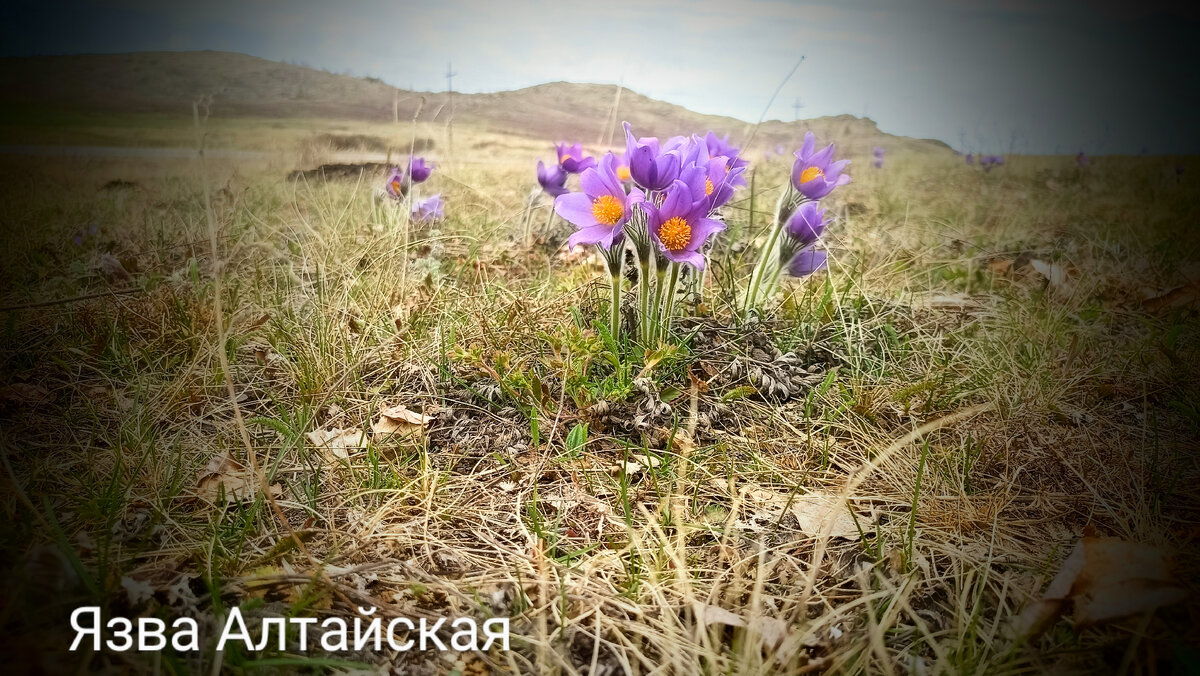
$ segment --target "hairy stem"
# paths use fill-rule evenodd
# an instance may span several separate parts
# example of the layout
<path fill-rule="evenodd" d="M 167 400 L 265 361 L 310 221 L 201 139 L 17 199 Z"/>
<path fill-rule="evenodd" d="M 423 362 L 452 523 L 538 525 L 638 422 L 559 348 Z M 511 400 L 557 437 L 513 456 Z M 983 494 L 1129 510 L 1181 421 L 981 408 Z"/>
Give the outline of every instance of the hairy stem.
<path fill-rule="evenodd" d="M 651 335 L 650 327 L 651 321 L 649 306 L 651 290 L 650 276 L 654 267 L 653 254 L 647 247 L 639 255 L 638 290 L 639 314 L 638 318 L 639 336 L 643 344 L 649 346 Z"/>
<path fill-rule="evenodd" d="M 621 276 L 619 272 L 617 274 L 613 274 L 610 279 L 610 321 L 609 328 L 614 341 L 617 340 L 620 332 L 620 323 L 621 313 L 620 309 L 621 301 Z"/>
<path fill-rule="evenodd" d="M 662 299 L 662 304 L 660 314 L 660 321 L 662 336 L 666 339 L 670 333 L 673 315 L 675 296 L 681 271 L 681 264 L 673 262 L 669 266 L 667 286 Z"/>
<path fill-rule="evenodd" d="M 784 216 L 785 208 L 790 205 L 792 197 L 792 188 L 789 182 L 780 198 L 775 211 L 775 219 L 768 237 L 761 251 L 750 281 L 743 309 L 744 313 L 748 315 L 751 310 L 757 307 L 762 284 L 774 262 L 776 247 L 780 236 L 786 224 L 786 220 Z"/>

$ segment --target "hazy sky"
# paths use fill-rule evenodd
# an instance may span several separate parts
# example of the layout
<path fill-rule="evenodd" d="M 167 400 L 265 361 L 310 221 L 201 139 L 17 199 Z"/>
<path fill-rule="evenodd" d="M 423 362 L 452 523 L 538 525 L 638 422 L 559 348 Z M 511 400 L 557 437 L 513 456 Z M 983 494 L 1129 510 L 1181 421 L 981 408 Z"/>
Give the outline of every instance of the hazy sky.
<path fill-rule="evenodd" d="M 1013 0 L 896 0 L 888 2 L 678 1 L 515 2 L 370 0 L 340 2 L 259 0 L 170 3 L 131 0 L 107 2 L 5 3 L 0 52 L 5 55 L 207 49 L 234 51 L 381 78 L 397 86 L 444 91 L 447 62 L 453 61 L 455 90 L 473 92 L 512 89 L 555 80 L 625 84 L 633 90 L 704 112 L 757 120 L 772 93 L 801 55 L 807 57 L 768 112 L 768 118 L 792 120 L 794 100 L 801 99 L 800 117 L 848 113 L 872 117 L 885 132 L 940 139 L 968 151 L 1008 152 L 1200 152 L 1200 137 L 1192 120 L 1200 100 L 1194 43 L 1200 23 L 1195 9 L 1178 15 L 1145 3 Z"/>

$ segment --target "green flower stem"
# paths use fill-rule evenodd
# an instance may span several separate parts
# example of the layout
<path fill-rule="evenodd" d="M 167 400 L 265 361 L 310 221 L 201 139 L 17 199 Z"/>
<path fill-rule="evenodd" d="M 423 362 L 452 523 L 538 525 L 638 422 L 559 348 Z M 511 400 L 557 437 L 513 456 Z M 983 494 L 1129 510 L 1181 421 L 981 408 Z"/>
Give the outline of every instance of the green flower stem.
<path fill-rule="evenodd" d="M 532 223 L 532 218 L 538 195 L 536 193 L 531 193 L 526 203 L 525 214 L 522 229 L 523 239 L 525 246 L 531 245 Z"/>
<path fill-rule="evenodd" d="M 681 269 L 679 263 L 672 262 L 669 267 L 668 280 L 665 293 L 663 295 L 660 316 L 661 331 L 664 338 L 668 337 L 670 333 L 674 307 L 674 302 Z"/>
<path fill-rule="evenodd" d="M 648 346 L 651 338 L 650 323 L 650 297 L 651 291 L 650 276 L 654 266 L 652 253 L 647 247 L 640 251 L 638 278 L 638 290 L 639 312 L 638 320 L 639 330 L 639 336 L 643 344 Z"/>
<path fill-rule="evenodd" d="M 665 258 L 659 260 L 655 270 L 655 294 L 650 311 L 652 316 L 649 317 L 648 324 L 650 328 L 650 347 L 652 348 L 657 345 L 660 331 L 660 309 L 662 304 L 665 287 L 665 281 L 667 269 L 667 264 Z"/>
<path fill-rule="evenodd" d="M 775 218 L 771 230 L 760 254 L 759 258 L 751 277 L 743 309 L 744 313 L 748 315 L 750 311 L 758 305 L 760 292 L 763 282 L 774 262 L 779 237 L 786 224 L 786 220 L 782 217 L 785 205 L 789 205 L 793 191 L 790 182 L 778 202 L 775 212 Z"/>
<path fill-rule="evenodd" d="M 620 310 L 621 300 L 621 276 L 619 272 L 611 276 L 610 281 L 610 321 L 609 328 L 614 341 L 618 338 L 620 331 L 620 320 L 621 314 Z"/>

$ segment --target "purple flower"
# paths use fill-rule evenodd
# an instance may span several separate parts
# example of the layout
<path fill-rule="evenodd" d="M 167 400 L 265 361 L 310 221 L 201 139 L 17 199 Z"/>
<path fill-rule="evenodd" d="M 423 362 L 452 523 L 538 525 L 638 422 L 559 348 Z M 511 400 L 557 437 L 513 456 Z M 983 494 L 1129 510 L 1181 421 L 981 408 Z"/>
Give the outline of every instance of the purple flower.
<path fill-rule="evenodd" d="M 1177 176 L 1181 176 L 1184 172 L 1184 166 L 1181 164 L 1177 164 L 1175 168 L 1175 172 Z"/>
<path fill-rule="evenodd" d="M 873 157 L 882 159 L 885 154 L 885 148 L 878 146 L 873 147 Z"/>
<path fill-rule="evenodd" d="M 731 171 L 749 166 L 748 162 L 740 157 L 740 149 L 730 144 L 728 140 L 728 135 L 718 138 L 714 132 L 709 131 L 703 140 L 710 158 L 725 157 L 730 161 L 726 164 Z M 778 154 L 783 154 L 782 146 L 778 146 Z"/>
<path fill-rule="evenodd" d="M 974 155 L 971 153 L 967 153 L 965 157 L 965 163 L 968 165 L 973 165 L 974 163 Z"/>
<path fill-rule="evenodd" d="M 430 222 L 440 220 L 444 217 L 444 204 L 439 193 L 428 198 L 412 204 L 412 219 L 418 222 Z"/>
<path fill-rule="evenodd" d="M 702 178 L 699 183 L 703 186 L 700 197 L 709 213 L 728 203 L 734 194 L 735 186 L 745 184 L 742 174 L 745 170 L 745 165 L 730 169 L 728 165 L 731 160 L 726 156 L 715 156 L 702 165 L 694 165 L 703 170 Z M 694 193 L 697 187 L 686 179 L 681 172 L 681 178 L 691 186 Z"/>
<path fill-rule="evenodd" d="M 849 164 L 849 159 L 831 163 L 835 145 L 831 144 L 819 151 L 815 151 L 815 136 L 808 131 L 801 149 L 795 153 L 796 157 L 792 173 L 792 184 L 803 196 L 813 200 L 825 197 L 836 187 L 850 182 L 850 176 L 841 173 L 842 169 Z"/>
<path fill-rule="evenodd" d="M 622 123 L 626 132 L 627 154 L 629 161 L 629 168 L 633 181 L 643 189 L 657 191 L 669 187 L 678 178 L 681 167 L 680 156 L 674 152 L 660 151 L 658 139 L 653 137 L 647 137 L 634 140 L 629 122 Z M 676 139 L 671 139 L 668 143 L 673 144 Z"/>
<path fill-rule="evenodd" d="M 1078 167 L 1083 168 L 1089 165 L 1090 159 L 1085 152 L 1081 151 L 1076 155 L 1075 161 Z"/>
<path fill-rule="evenodd" d="M 627 195 L 615 172 L 616 156 L 609 152 L 601 159 L 599 166 L 583 171 L 580 178 L 583 192 L 560 195 L 555 200 L 555 213 L 579 228 L 568 240 L 568 248 L 579 244 L 596 244 L 606 249 L 612 248 L 624 235 L 623 227 L 629 218 L 633 205 L 645 199 L 643 193 L 634 187 Z"/>
<path fill-rule="evenodd" d="M 404 173 L 397 167 L 392 167 L 391 172 L 386 180 L 385 189 L 388 195 L 394 199 L 399 200 L 407 193 L 407 187 L 404 180 Z"/>
<path fill-rule="evenodd" d="M 788 272 L 791 276 L 798 277 L 804 277 L 827 267 L 827 254 L 823 251 L 819 251 L 809 248 L 805 248 L 797 252 L 788 264 Z"/>
<path fill-rule="evenodd" d="M 642 202 L 641 207 L 647 214 L 647 229 L 664 256 L 673 262 L 690 264 L 698 269 L 703 269 L 706 260 L 700 250 L 710 236 L 725 229 L 725 224 L 707 217 L 708 210 L 704 199 L 699 202 L 693 200 L 694 188 L 681 180 L 675 180 L 667 193 L 661 205 L 657 207 L 648 202 Z"/>
<path fill-rule="evenodd" d="M 814 245 L 818 242 L 828 224 L 825 214 L 825 210 L 820 207 L 818 202 L 811 201 L 801 204 L 791 215 L 785 225 L 787 237 L 781 248 L 781 256 L 786 260 L 789 274 L 796 277 L 804 277 L 826 266 L 826 253 L 814 249 Z"/>
<path fill-rule="evenodd" d="M 540 185 L 545 192 L 553 198 L 568 192 L 565 186 L 567 178 L 567 174 L 559 165 L 552 165 L 548 167 L 539 159 L 537 165 L 537 179 Z"/>
<path fill-rule="evenodd" d="M 435 165 L 432 163 L 426 164 L 424 158 L 410 158 L 409 165 L 409 176 L 412 182 L 419 183 L 423 182 L 428 179 Z"/>
<path fill-rule="evenodd" d="M 615 167 L 615 173 L 618 179 L 624 183 L 629 183 L 632 179 L 630 168 L 629 153 L 625 152 L 618 156 Z"/>
<path fill-rule="evenodd" d="M 873 161 L 873 166 L 877 169 L 881 169 L 883 165 L 883 157 L 875 157 Z"/>
<path fill-rule="evenodd" d="M 801 204 L 789 218 L 785 226 L 788 237 L 800 248 L 807 247 L 816 242 L 822 234 L 828 223 L 825 217 L 825 210 L 820 207 L 818 202 L 812 201 Z"/>
<path fill-rule="evenodd" d="M 566 173 L 580 173 L 587 169 L 596 166 L 596 159 L 590 157 L 584 158 L 582 147 L 580 143 L 576 143 L 570 146 L 565 143 L 558 143 L 556 147 L 559 165 Z"/>
<path fill-rule="evenodd" d="M 990 171 L 995 166 L 1004 165 L 1004 159 L 1002 156 L 994 155 L 980 155 L 979 162 L 980 166 L 986 171 Z"/>

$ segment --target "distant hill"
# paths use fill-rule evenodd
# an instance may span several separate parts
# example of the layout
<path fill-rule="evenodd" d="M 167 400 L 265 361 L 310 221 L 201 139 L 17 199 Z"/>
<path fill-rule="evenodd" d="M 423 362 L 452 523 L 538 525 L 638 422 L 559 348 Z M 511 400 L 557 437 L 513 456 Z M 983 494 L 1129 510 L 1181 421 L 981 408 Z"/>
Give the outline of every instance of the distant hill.
<path fill-rule="evenodd" d="M 409 120 L 421 105 L 420 120 L 449 121 L 492 131 L 546 139 L 567 139 L 594 143 L 611 135 L 620 144 L 620 121 L 629 120 L 638 134 L 662 136 L 712 129 L 744 144 L 753 126 L 735 118 L 705 115 L 628 90 L 621 91 L 616 116 L 610 115 L 617 96 L 617 86 L 556 82 L 513 91 L 479 94 L 414 92 L 395 88 L 377 79 L 356 77 L 236 53 L 203 51 L 0 58 L 0 104 L 8 109 L 190 114 L 192 100 L 211 94 L 213 115 L 225 117 L 311 117 L 385 122 L 393 119 L 393 105 L 400 120 Z M 867 154 L 874 145 L 925 153 L 949 152 L 949 147 L 940 141 L 911 139 L 882 133 L 871 119 L 843 115 L 790 122 L 766 121 L 753 139 L 755 147 L 795 146 L 806 129 L 840 144 L 848 154 Z"/>

